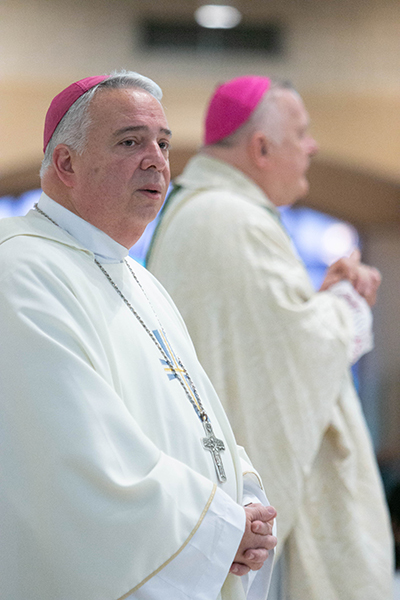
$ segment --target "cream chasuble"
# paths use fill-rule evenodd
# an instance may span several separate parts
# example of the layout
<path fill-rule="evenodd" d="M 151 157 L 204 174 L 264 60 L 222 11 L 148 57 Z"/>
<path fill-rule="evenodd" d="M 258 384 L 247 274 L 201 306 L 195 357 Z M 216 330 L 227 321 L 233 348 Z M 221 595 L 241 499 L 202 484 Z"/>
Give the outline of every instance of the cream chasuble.
<path fill-rule="evenodd" d="M 195 538 L 217 498 L 232 523 L 229 547 L 222 548 L 222 565 L 218 565 L 222 585 L 243 534 L 242 508 L 243 472 L 249 469 L 253 486 L 257 476 L 237 444 L 214 390 L 199 364 L 182 319 L 167 294 L 150 273 L 132 261 L 146 296 L 132 277 L 123 261 L 100 259 L 104 267 L 166 349 L 174 362 L 179 355 L 196 385 L 217 437 L 226 444 L 222 457 L 228 481 L 219 485 L 210 453 L 203 448 L 204 429 L 193 408 L 156 346 L 95 264 L 93 252 L 34 210 L 25 217 L 0 221 L 0 262 L 1 408 L 0 565 L 0 597 L 5 600 L 113 600 L 132 597 L 176 559 Z M 228 575 L 220 597 L 218 590 L 213 597 L 229 600 L 245 600 L 241 578 Z M 192 587 L 200 590 L 189 597 L 204 598 L 200 557 L 190 567 Z M 220 521 L 219 534 L 223 542 L 224 514 L 212 518 Z"/>
<path fill-rule="evenodd" d="M 200 360 L 223 402 L 238 441 L 244 445 L 267 487 L 270 501 L 278 510 L 279 528 L 278 549 L 285 545 L 287 598 L 291 600 L 390 600 L 392 580 L 392 542 L 388 516 L 379 475 L 370 440 L 349 370 L 349 349 L 353 335 L 351 314 L 344 301 L 329 292 L 315 293 L 302 263 L 295 253 L 274 207 L 258 187 L 240 172 L 226 164 L 199 154 L 192 159 L 176 183 L 180 186 L 163 213 L 148 259 L 148 267 L 164 285 L 178 306 L 188 328 Z"/>

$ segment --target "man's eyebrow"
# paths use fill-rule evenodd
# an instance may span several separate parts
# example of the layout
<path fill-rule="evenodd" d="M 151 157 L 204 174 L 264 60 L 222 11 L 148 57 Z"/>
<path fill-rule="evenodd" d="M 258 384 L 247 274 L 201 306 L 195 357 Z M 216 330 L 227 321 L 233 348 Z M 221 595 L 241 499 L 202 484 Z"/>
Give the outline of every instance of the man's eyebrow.
<path fill-rule="evenodd" d="M 129 126 L 122 128 L 118 130 L 114 133 L 114 137 L 117 137 L 126 133 L 132 132 L 149 131 L 149 127 L 145 125 L 139 125 L 135 126 Z M 170 137 L 172 136 L 172 131 L 166 128 L 160 128 L 160 133 L 162 133 Z"/>

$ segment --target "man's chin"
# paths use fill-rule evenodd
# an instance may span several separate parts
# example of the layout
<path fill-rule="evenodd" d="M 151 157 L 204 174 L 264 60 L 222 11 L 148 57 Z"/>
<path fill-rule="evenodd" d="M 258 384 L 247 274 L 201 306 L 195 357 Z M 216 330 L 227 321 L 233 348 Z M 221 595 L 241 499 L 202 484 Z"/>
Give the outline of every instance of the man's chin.
<path fill-rule="evenodd" d="M 298 192 L 295 197 L 294 202 L 293 200 L 292 204 L 298 203 L 297 202 L 306 198 L 309 192 L 309 184 L 307 179 L 304 179 L 304 180 L 299 188 Z"/>

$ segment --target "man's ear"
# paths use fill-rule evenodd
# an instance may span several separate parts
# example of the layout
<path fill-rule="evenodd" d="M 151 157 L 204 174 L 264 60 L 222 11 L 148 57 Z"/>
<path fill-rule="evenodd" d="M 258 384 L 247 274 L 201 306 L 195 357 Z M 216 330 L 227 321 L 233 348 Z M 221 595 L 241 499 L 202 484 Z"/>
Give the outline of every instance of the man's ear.
<path fill-rule="evenodd" d="M 63 144 L 58 144 L 53 153 L 53 164 L 56 172 L 60 180 L 68 187 L 74 187 L 75 179 L 75 174 L 73 166 L 73 155 L 75 154 L 67 145 Z"/>
<path fill-rule="evenodd" d="M 250 154 L 252 163 L 259 168 L 264 168 L 268 165 L 269 161 L 269 157 L 270 145 L 268 140 L 266 136 L 261 132 L 255 132 L 250 140 L 249 149 Z"/>

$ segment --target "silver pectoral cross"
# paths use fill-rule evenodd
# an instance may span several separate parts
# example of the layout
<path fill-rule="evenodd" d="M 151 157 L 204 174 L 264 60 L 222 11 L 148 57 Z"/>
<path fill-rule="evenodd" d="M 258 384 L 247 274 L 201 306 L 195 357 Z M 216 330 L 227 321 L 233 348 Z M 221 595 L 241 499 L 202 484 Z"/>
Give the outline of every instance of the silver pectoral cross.
<path fill-rule="evenodd" d="M 213 431 L 212 426 L 210 422 L 204 419 L 203 424 L 207 437 L 203 438 L 202 442 L 205 449 L 210 451 L 212 456 L 218 479 L 222 483 L 227 482 L 227 477 L 224 468 L 220 452 L 225 450 L 224 442 L 216 437 Z"/>

